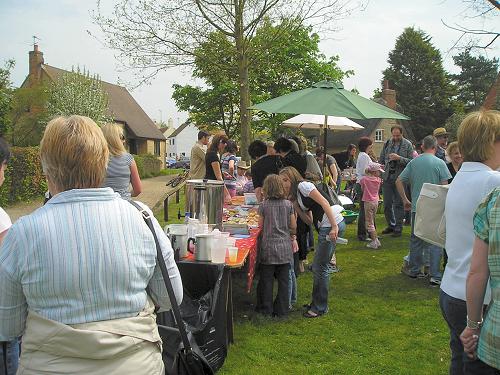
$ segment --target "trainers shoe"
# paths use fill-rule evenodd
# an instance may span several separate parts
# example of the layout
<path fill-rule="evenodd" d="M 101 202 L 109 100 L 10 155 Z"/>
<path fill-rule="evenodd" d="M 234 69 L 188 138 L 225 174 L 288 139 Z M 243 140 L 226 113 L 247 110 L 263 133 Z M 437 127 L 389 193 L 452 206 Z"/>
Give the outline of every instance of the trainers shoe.
<path fill-rule="evenodd" d="M 384 234 L 388 234 L 394 232 L 394 229 L 392 227 L 388 227 L 386 228 L 380 233 Z"/>
<path fill-rule="evenodd" d="M 379 239 L 378 238 L 376 239 L 377 247 L 381 247 L 381 244 Z"/>
<path fill-rule="evenodd" d="M 441 280 L 431 277 L 429 282 L 431 286 L 440 286 L 441 282 Z"/>
<path fill-rule="evenodd" d="M 372 241 L 365 246 L 372 249 L 378 249 L 378 245 L 376 241 Z"/>
<path fill-rule="evenodd" d="M 401 269 L 401 273 L 402 273 L 409 277 L 413 279 L 419 279 L 427 277 L 427 275 L 423 273 L 414 274 L 410 272 L 411 271 L 404 267 Z"/>

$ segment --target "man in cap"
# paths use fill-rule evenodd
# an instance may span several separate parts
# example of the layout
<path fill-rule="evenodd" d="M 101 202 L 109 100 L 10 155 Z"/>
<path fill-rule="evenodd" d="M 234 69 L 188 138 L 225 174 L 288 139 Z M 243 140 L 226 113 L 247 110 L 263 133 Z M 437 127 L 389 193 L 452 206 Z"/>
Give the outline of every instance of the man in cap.
<path fill-rule="evenodd" d="M 449 134 L 446 130 L 445 128 L 441 127 L 440 128 L 436 128 L 433 132 L 433 136 L 437 139 L 437 144 L 438 144 L 435 156 L 446 162 L 446 150 L 448 143 L 448 138 Z"/>
<path fill-rule="evenodd" d="M 239 160 L 237 164 L 236 186 L 236 188 L 237 194 L 241 194 L 243 192 L 243 188 L 248 181 L 247 177 L 246 176 L 246 172 L 250 167 L 251 166 L 247 166 L 246 161 L 242 160 Z"/>

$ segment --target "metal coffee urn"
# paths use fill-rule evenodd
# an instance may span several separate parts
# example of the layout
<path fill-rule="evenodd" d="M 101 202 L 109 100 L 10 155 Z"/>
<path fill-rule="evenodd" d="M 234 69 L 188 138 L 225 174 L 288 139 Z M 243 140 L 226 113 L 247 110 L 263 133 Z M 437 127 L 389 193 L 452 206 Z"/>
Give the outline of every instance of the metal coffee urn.
<path fill-rule="evenodd" d="M 186 185 L 187 212 L 189 212 L 191 218 L 199 219 L 201 223 L 214 224 L 222 231 L 222 225 L 224 198 L 224 182 L 216 180 L 203 180 L 187 180 Z"/>

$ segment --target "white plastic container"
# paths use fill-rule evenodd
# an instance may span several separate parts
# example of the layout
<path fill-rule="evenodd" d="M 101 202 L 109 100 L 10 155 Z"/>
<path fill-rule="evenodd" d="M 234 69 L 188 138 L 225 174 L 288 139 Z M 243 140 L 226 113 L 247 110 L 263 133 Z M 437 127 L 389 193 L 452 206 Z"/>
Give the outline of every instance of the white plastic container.
<path fill-rule="evenodd" d="M 258 204 L 256 194 L 254 193 L 244 193 L 245 206 L 246 205 L 256 205 Z"/>

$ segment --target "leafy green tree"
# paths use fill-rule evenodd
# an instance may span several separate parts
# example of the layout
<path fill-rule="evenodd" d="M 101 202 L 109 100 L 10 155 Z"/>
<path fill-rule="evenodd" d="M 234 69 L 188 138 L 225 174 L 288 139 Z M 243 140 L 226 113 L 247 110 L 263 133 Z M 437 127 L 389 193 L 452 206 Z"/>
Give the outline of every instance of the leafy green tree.
<path fill-rule="evenodd" d="M 431 37 L 424 32 L 410 27 L 405 29 L 403 33 L 397 38 L 395 47 L 389 54 L 388 62 L 389 66 L 383 73 L 383 77 L 391 82 L 392 88 L 396 90 L 398 103 L 402 106 L 405 114 L 411 117 L 411 125 L 415 136 L 419 139 L 431 133 L 435 128 L 444 126 L 446 120 L 454 111 L 453 95 L 455 90 L 447 74 L 442 65 L 441 53 L 431 44 Z"/>
<path fill-rule="evenodd" d="M 248 108 L 251 102 L 251 65 L 255 63 L 257 57 L 265 55 L 279 35 L 267 39 L 269 43 L 263 49 L 255 42 L 256 32 L 267 19 L 274 24 L 279 24 L 281 20 L 294 18 L 305 24 L 312 24 L 323 29 L 334 29 L 335 22 L 347 16 L 362 3 L 349 0 L 255 0 L 250 1 L 232 0 L 117 0 L 110 16 L 103 15 L 98 7 L 94 20 L 104 32 L 106 44 L 118 51 L 117 57 L 126 66 L 136 70 L 142 82 L 149 80 L 162 70 L 175 66 L 184 66 L 193 64 L 196 57 L 196 51 L 214 31 L 226 36 L 236 50 L 231 56 L 239 95 L 240 132 L 242 155 L 245 160 L 249 159 L 247 149 L 250 139 L 250 128 L 251 116 Z"/>
<path fill-rule="evenodd" d="M 49 86 L 49 95 L 47 105 L 48 112 L 51 117 L 58 116 L 80 115 L 92 118 L 96 123 L 100 124 L 111 121 L 112 119 L 107 112 L 108 106 L 108 95 L 103 89 L 102 84 L 98 76 L 91 76 L 88 71 L 81 71 L 78 67 L 77 70 L 65 73 L 58 79 Z"/>
<path fill-rule="evenodd" d="M 256 50 L 266 51 L 259 55 L 249 67 L 250 97 L 252 102 L 259 102 L 310 86 L 314 82 L 327 78 L 334 80 L 341 80 L 353 71 L 342 71 L 337 65 L 338 57 L 326 58 L 319 50 L 319 36 L 312 32 L 312 28 L 304 26 L 295 20 L 286 20 L 275 26 L 266 21 L 257 31 L 253 41 Z M 175 85 L 173 97 L 179 109 L 189 112 L 192 121 L 207 129 L 222 129 L 231 137 L 239 138 L 239 128 L 241 121 L 238 84 L 234 61 L 236 54 L 235 45 L 223 33 L 213 33 L 209 38 L 196 52 L 194 75 L 204 80 L 207 88 Z M 260 114 L 253 117 L 252 130 L 254 134 L 266 130 L 273 135 L 284 129 L 278 125 L 289 116 Z M 274 42 L 269 44 L 269 38 L 274 38 Z M 263 45 L 270 45 L 264 50 Z"/>
<path fill-rule="evenodd" d="M 466 111 L 474 110 L 479 108 L 483 102 L 491 86 L 496 80 L 498 72 L 498 64 L 499 60 L 497 58 L 489 59 L 481 55 L 476 57 L 470 53 L 470 50 L 466 50 L 458 55 L 453 57 L 454 62 L 461 70 L 459 74 L 451 75 L 456 85 L 458 93 L 457 98 L 463 104 Z"/>
<path fill-rule="evenodd" d="M 14 60 L 8 60 L 5 64 L 3 68 L 0 68 L 0 136 L 4 136 L 9 131 L 10 127 L 9 113 L 11 109 L 12 101 L 13 89 L 12 84 L 10 80 L 10 73 L 15 64 Z"/>

